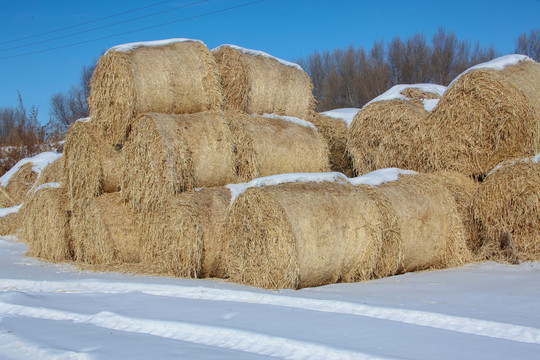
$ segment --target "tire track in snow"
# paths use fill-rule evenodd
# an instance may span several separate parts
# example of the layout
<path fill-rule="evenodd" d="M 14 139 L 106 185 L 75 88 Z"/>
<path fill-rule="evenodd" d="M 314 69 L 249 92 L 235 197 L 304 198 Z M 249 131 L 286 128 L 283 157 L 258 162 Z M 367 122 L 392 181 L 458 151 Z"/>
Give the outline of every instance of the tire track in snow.
<path fill-rule="evenodd" d="M 360 316 L 392 321 L 468 334 L 534 344 L 540 344 L 540 329 L 512 324 L 430 312 L 394 308 L 380 307 L 340 301 L 314 299 L 245 291 L 184 286 L 131 283 L 81 282 L 60 282 L 0 279 L 0 291 L 55 292 L 119 294 L 133 292 L 139 292 L 150 295 L 216 301 L 225 301 L 265 305 L 285 307 L 306 310 Z"/>
<path fill-rule="evenodd" d="M 9 333 L 0 334 L 0 358 L 5 359 L 17 359 L 48 360 L 88 360 L 90 359 L 87 354 L 70 351 L 66 351 L 58 349 L 47 348 L 42 345 L 37 346 L 14 335 Z"/>
<path fill-rule="evenodd" d="M 307 359 L 336 360 L 390 360 L 395 358 L 382 357 L 364 353 L 345 350 L 312 343 L 247 331 L 221 327 L 194 324 L 182 322 L 131 318 L 108 312 L 101 312 L 94 315 L 89 315 L 44 308 L 37 308 L 0 302 L 0 316 L 15 316 L 51 320 L 88 324 L 112 330 L 156 336 L 176 340 L 263 355 L 295 360 Z"/>

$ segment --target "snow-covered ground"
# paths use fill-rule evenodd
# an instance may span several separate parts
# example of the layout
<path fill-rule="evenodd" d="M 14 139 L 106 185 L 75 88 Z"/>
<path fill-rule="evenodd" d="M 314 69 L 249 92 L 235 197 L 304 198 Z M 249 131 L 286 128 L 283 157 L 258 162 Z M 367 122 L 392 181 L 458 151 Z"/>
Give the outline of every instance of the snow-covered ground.
<path fill-rule="evenodd" d="M 268 358 L 309 359 L 536 359 L 540 353 L 540 263 L 526 263 L 516 266 L 487 263 L 440 271 L 412 273 L 363 283 L 339 284 L 300 290 L 269 291 L 237 285 L 220 280 L 194 280 L 82 272 L 70 266 L 43 263 L 24 256 L 25 245 L 6 238 L 0 238 L 0 359 L 263 359 Z"/>

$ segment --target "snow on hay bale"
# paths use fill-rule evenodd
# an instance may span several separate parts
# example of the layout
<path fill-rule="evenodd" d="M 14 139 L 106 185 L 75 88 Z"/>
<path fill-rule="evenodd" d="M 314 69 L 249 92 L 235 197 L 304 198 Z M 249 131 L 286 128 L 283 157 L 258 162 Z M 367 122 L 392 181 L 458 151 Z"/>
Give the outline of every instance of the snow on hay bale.
<path fill-rule="evenodd" d="M 432 176 L 419 174 L 404 176 L 398 181 L 389 182 L 376 187 L 376 191 L 385 196 L 391 204 L 398 217 L 401 245 L 403 249 L 401 267 L 402 272 L 421 270 L 429 268 L 443 268 L 461 265 L 471 257 L 467 248 L 465 230 L 452 193 L 438 180 L 434 180 Z"/>
<path fill-rule="evenodd" d="M 119 191 L 121 183 L 121 169 L 123 161 L 122 155 L 109 144 L 100 136 L 94 121 L 88 118 L 79 120 L 72 124 L 66 135 L 66 140 L 64 148 L 64 174 L 65 178 L 63 182 L 67 188 L 68 193 L 71 202 L 89 199 L 104 193 Z"/>
<path fill-rule="evenodd" d="M 71 239 L 69 225 L 70 211 L 68 211 L 68 199 L 66 193 L 66 189 L 62 188 L 59 183 L 45 183 L 32 190 L 28 200 L 24 205 L 22 211 L 22 218 L 21 237 L 28 246 L 28 255 L 54 261 L 63 261 L 72 259 Z"/>
<path fill-rule="evenodd" d="M 235 199 L 228 211 L 223 231 L 224 259 L 228 275 L 232 281 L 265 288 L 299 288 L 332 283 L 358 281 L 393 274 L 397 269 L 400 252 L 396 228 L 398 220 L 392 221 L 392 206 L 380 206 L 381 197 L 368 186 L 351 186 L 340 172 L 323 174 L 288 174 L 254 180 L 239 191 L 236 187 L 231 187 Z"/>
<path fill-rule="evenodd" d="M 428 84 L 415 84 L 413 85 L 396 85 L 364 106 L 355 117 L 349 129 L 348 138 L 348 149 L 352 157 L 354 168 L 358 174 L 364 174 L 378 169 L 394 167 L 408 169 L 423 170 L 423 161 L 419 156 L 419 150 L 422 144 L 422 133 L 424 119 L 447 88 L 443 86 Z"/>
<path fill-rule="evenodd" d="M 194 188 L 224 185 L 235 181 L 235 164 L 233 139 L 222 114 L 218 112 L 203 112 L 195 114 L 171 115 L 152 113 L 140 115 L 134 123 L 130 137 L 123 150 L 125 158 L 123 194 L 133 207 L 139 211 L 151 210 L 159 205 L 168 197 Z"/>
<path fill-rule="evenodd" d="M 455 170 L 470 176 L 482 177 L 495 166 L 505 160 L 518 157 L 534 156 L 540 149 L 540 64 L 522 55 L 509 55 L 472 67 L 453 81 L 437 106 L 426 120 L 429 126 L 428 143 L 424 150 L 424 157 L 430 161 L 430 167 L 437 169 L 448 169 Z"/>
<path fill-rule="evenodd" d="M 206 277 L 225 277 L 224 267 L 221 262 L 222 250 L 222 236 L 221 229 L 231 197 L 229 189 L 222 187 L 206 188 L 195 191 L 188 191 L 168 199 L 159 209 L 148 214 L 146 222 L 144 239 L 141 245 L 141 263 L 153 273 L 195 278 Z"/>
<path fill-rule="evenodd" d="M 292 117 L 280 116 L 273 114 L 265 114 L 261 116 L 243 114 L 233 111 L 227 112 L 226 118 L 234 138 L 236 151 L 238 181 L 249 181 L 256 178 L 278 174 L 305 172 L 326 172 L 330 170 L 327 144 L 315 126 L 307 121 Z"/>
<path fill-rule="evenodd" d="M 21 208 L 23 204 L 2 208 L 0 208 L 0 235 L 3 236 L 13 234 L 17 232 L 20 227 L 21 223 Z"/>
<path fill-rule="evenodd" d="M 168 40 L 127 44 L 116 46 L 110 49 L 100 58 L 92 79 L 89 104 L 92 117 L 96 119 L 100 132 L 110 144 L 124 143 L 132 121 L 136 114 L 152 112 L 176 114 L 183 113 L 193 113 L 221 108 L 223 103 L 218 70 L 214 58 L 206 46 L 201 41 L 184 39 L 172 39 Z"/>
<path fill-rule="evenodd" d="M 76 204 L 71 217 L 71 228 L 74 259 L 79 262 L 95 265 L 105 265 L 134 264 L 139 262 L 140 222 L 138 218 L 122 200 L 119 193 L 108 193 Z"/>
<path fill-rule="evenodd" d="M 330 111 L 325 113 L 315 113 L 313 117 L 309 119 L 317 128 L 325 140 L 328 146 L 330 167 L 331 171 L 335 171 L 340 172 L 349 177 L 353 177 L 353 171 L 352 160 L 348 152 L 347 145 L 347 140 L 348 126 L 346 121 L 329 115 Z"/>
<path fill-rule="evenodd" d="M 509 234 L 514 243 L 517 254 L 522 260 L 540 260 L 540 153 L 534 157 L 503 162 L 489 173 L 481 185 L 475 197 L 473 206 L 475 218 L 478 224 L 481 237 L 477 249 L 483 246 L 496 250 L 499 246 L 503 237 Z"/>
<path fill-rule="evenodd" d="M 212 50 L 220 71 L 225 103 L 228 109 L 235 109 L 250 114 L 274 113 L 280 115 L 297 117 L 305 120 L 312 113 L 314 106 L 314 99 L 312 93 L 312 86 L 309 76 L 297 65 L 274 57 L 263 52 L 245 49 L 234 45 L 223 45 Z"/>

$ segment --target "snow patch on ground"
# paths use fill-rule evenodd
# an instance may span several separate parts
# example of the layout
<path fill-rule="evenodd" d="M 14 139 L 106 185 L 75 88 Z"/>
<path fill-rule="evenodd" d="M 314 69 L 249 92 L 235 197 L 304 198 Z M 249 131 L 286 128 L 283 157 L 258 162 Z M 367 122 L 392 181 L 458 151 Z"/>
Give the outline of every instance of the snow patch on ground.
<path fill-rule="evenodd" d="M 33 167 L 31 169 L 39 175 L 44 168 L 51 163 L 52 163 L 59 159 L 62 155 L 61 153 L 53 152 L 44 152 L 32 157 L 23 159 L 18 162 L 7 172 L 0 178 L 0 186 L 7 187 L 13 175 L 24 165 L 28 163 L 32 163 Z"/>
<path fill-rule="evenodd" d="M 255 56 L 260 56 L 275 60 L 284 65 L 295 68 L 299 70 L 304 71 L 303 70 L 298 64 L 287 61 L 276 57 L 262 51 L 248 49 L 235 45 L 228 44 L 224 44 L 212 49 L 212 52 L 220 50 L 222 48 L 227 47 L 232 48 L 241 52 L 247 54 Z"/>
<path fill-rule="evenodd" d="M 320 113 L 321 115 L 337 119 L 339 119 L 343 121 L 347 124 L 347 127 L 350 127 L 354 119 L 354 118 L 360 110 L 359 108 L 339 108 L 341 109 L 336 109 Z"/>

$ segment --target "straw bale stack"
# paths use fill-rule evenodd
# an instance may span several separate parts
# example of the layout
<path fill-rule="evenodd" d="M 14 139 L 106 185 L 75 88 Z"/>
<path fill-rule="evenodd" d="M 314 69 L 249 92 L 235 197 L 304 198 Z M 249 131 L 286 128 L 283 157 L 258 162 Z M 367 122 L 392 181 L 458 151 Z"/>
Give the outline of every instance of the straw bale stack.
<path fill-rule="evenodd" d="M 70 224 L 71 228 L 74 259 L 77 261 L 94 265 L 115 265 L 127 263 L 139 263 L 140 233 L 140 221 L 137 215 L 123 202 L 119 193 L 108 193 L 77 204 L 73 211 Z"/>
<path fill-rule="evenodd" d="M 479 227 L 480 237 L 477 249 L 489 256 L 489 250 L 496 252 L 501 249 L 501 243 L 505 236 L 512 241 L 518 256 L 523 260 L 540 260 L 540 155 L 538 157 L 508 161 L 500 165 L 488 175 L 482 183 L 475 197 L 473 207 L 474 215 Z M 484 247 L 487 251 L 479 248 Z"/>
<path fill-rule="evenodd" d="M 174 39 L 170 41 L 129 44 L 112 48 L 100 58 L 92 79 L 89 103 L 91 115 L 95 120 L 102 136 L 111 144 L 122 144 L 127 137 L 134 117 L 138 114 L 152 112 L 173 114 L 194 113 L 210 110 L 221 109 L 223 103 L 219 75 L 215 61 L 211 53 L 204 44 L 198 41 L 181 41 L 182 39 Z"/>
<path fill-rule="evenodd" d="M 466 245 L 465 230 L 452 193 L 437 180 L 433 180 L 431 176 L 419 175 L 403 175 L 399 181 L 389 182 L 377 187 L 376 191 L 385 196 L 390 202 L 398 217 L 402 251 L 401 271 L 406 272 L 426 269 L 430 268 L 434 269 L 461 265 L 470 259 L 470 253 Z"/>
<path fill-rule="evenodd" d="M 215 187 L 192 191 L 188 191 L 168 199 L 161 208 L 149 214 L 146 223 L 144 240 L 141 246 L 141 263 L 155 273 L 184 277 L 198 278 L 205 277 L 225 277 L 224 265 L 221 261 L 222 249 L 221 232 L 227 209 L 230 203 L 230 191 L 224 187 Z"/>
<path fill-rule="evenodd" d="M 368 186 L 353 186 L 327 182 L 323 183 L 293 183 L 250 188 L 237 197 L 228 211 L 223 232 L 224 250 L 224 261 L 231 280 L 244 284 L 266 288 L 299 288 L 334 283 L 339 281 L 346 282 L 364 280 L 395 273 L 401 253 L 396 221 L 392 223 L 392 217 L 385 212 L 392 211 L 391 206 L 378 206 L 379 196 Z"/>
<path fill-rule="evenodd" d="M 152 113 L 140 115 L 134 123 L 130 137 L 123 150 L 125 157 L 123 195 L 137 211 L 151 210 L 161 205 L 165 199 L 189 189 L 225 185 L 235 181 L 235 168 L 234 145 L 231 134 L 222 114 L 217 112 L 204 112 L 196 114 L 171 115 Z"/>
<path fill-rule="evenodd" d="M 354 176 L 352 160 L 347 148 L 347 138 L 348 128 L 346 123 L 342 120 L 316 113 L 308 120 L 315 125 L 325 140 L 328 146 L 330 167 L 331 171 L 341 172 L 350 178 Z"/>
<path fill-rule="evenodd" d="M 279 118 L 246 115 L 238 112 L 231 111 L 227 113 L 226 118 L 234 138 L 236 147 L 237 171 L 238 181 L 249 181 L 256 178 L 278 174 L 289 173 L 314 172 L 326 172 L 330 170 L 327 145 L 320 133 L 314 126 L 306 126 Z"/>
<path fill-rule="evenodd" d="M 426 119 L 429 129 L 423 156 L 430 161 L 429 168 L 454 170 L 480 179 L 495 166 L 505 160 L 518 157 L 534 156 L 540 149 L 540 64 L 528 59 L 512 66 L 508 66 L 503 70 L 499 70 L 483 68 L 469 71 L 453 82 L 437 106 Z"/>
<path fill-rule="evenodd" d="M 64 182 L 71 202 L 84 201 L 100 195 L 104 193 L 115 192 L 120 190 L 122 172 L 121 171 L 123 161 L 121 153 L 113 148 L 110 144 L 106 143 L 100 135 L 93 120 L 91 121 L 78 121 L 73 124 L 68 131 L 66 138 L 63 159 L 64 157 Z"/>
<path fill-rule="evenodd" d="M 22 217 L 21 239 L 23 239 L 28 246 L 28 255 L 52 261 L 62 261 L 71 260 L 73 255 L 71 245 L 71 238 L 69 225 L 70 213 L 68 210 L 68 199 L 65 188 L 55 186 L 56 184 L 46 183 L 31 193 L 28 200 L 21 209 Z"/>
<path fill-rule="evenodd" d="M 249 114 L 275 114 L 306 119 L 312 114 L 314 107 L 314 99 L 312 93 L 312 86 L 309 76 L 298 65 L 282 61 L 262 52 L 244 49 L 230 45 L 223 45 L 212 51 L 221 75 L 221 80 L 226 107 L 230 110 L 237 110 Z"/>
<path fill-rule="evenodd" d="M 424 120 L 428 113 L 424 107 L 423 100 L 439 99 L 441 95 L 431 92 L 427 92 L 415 87 L 405 87 L 408 85 L 399 85 L 400 91 L 399 98 L 371 102 L 364 106 L 355 117 L 349 129 L 347 141 L 349 151 L 352 157 L 354 169 L 358 174 L 363 174 L 380 169 L 394 167 L 419 171 L 424 170 L 424 160 L 419 157 L 420 151 L 423 141 L 423 126 Z"/>

